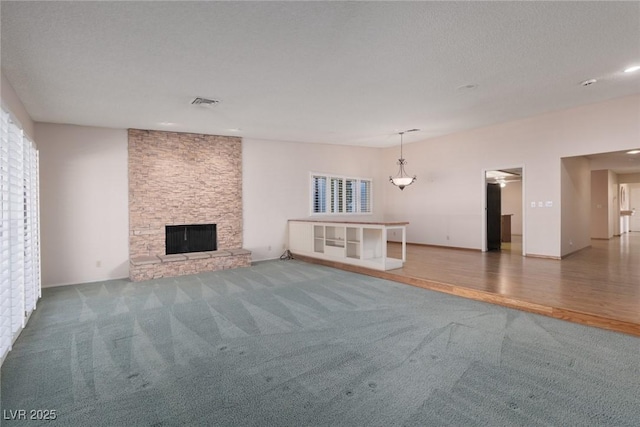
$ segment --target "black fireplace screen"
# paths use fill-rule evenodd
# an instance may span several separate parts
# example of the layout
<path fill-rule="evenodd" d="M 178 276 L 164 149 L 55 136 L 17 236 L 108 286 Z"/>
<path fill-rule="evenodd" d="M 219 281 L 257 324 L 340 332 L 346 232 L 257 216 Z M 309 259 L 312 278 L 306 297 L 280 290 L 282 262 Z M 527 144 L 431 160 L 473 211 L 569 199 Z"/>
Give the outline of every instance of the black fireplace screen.
<path fill-rule="evenodd" d="M 217 250 L 216 224 L 200 224 L 198 225 L 180 225 L 166 226 L 166 255 L 173 254 L 195 252 L 212 251 Z"/>

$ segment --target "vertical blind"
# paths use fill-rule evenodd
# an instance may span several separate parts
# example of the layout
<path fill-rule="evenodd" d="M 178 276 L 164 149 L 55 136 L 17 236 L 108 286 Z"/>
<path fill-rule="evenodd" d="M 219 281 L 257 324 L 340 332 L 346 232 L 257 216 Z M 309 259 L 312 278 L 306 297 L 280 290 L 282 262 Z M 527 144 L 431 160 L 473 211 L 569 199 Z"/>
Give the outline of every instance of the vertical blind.
<path fill-rule="evenodd" d="M 3 108 L 1 112 L 0 129 L 0 297 L 0 362 L 11 348 L 13 340 L 24 327 L 29 314 L 35 309 L 37 301 L 41 294 L 40 277 L 40 266 L 38 190 L 38 154 L 33 142 L 27 138 L 20 126 L 13 120 L 8 112 Z"/>

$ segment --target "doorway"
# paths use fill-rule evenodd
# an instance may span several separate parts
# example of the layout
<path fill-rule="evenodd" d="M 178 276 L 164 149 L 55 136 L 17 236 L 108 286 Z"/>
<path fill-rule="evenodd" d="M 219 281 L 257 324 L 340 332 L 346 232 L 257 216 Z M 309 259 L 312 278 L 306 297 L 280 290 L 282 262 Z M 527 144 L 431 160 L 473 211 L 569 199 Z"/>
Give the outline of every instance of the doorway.
<path fill-rule="evenodd" d="M 483 251 L 498 251 L 520 255 L 524 255 L 524 212 L 523 182 L 524 178 L 524 167 L 513 167 L 488 170 L 483 171 L 483 182 L 485 195 Z"/>

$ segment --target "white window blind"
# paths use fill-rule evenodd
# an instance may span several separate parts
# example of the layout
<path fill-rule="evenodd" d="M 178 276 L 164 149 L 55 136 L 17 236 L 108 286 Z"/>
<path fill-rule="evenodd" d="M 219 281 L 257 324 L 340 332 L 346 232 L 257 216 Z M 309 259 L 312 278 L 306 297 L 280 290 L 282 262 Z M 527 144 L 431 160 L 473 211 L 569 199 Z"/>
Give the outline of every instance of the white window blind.
<path fill-rule="evenodd" d="M 327 181 L 327 176 L 312 176 L 312 192 L 313 196 L 312 203 L 312 212 L 326 212 L 326 203 Z"/>
<path fill-rule="evenodd" d="M 371 180 L 360 180 L 360 212 L 365 213 L 372 213 L 371 200 Z"/>
<path fill-rule="evenodd" d="M 0 122 L 0 211 L 1 218 L 0 225 L 0 248 L 1 252 L 0 265 L 0 360 L 2 360 L 11 347 L 11 341 L 12 337 L 11 328 L 11 309 L 12 305 L 10 271 L 10 244 L 9 229 L 10 225 L 9 216 L 9 115 L 2 111 Z"/>
<path fill-rule="evenodd" d="M 339 178 L 331 177 L 331 213 L 338 213 L 343 212 L 343 179 Z"/>
<path fill-rule="evenodd" d="M 357 180 L 353 179 L 345 179 L 345 213 L 353 213 L 358 212 L 357 199 Z"/>
<path fill-rule="evenodd" d="M 20 126 L 12 120 L 10 114 L 3 109 L 0 124 L 0 254 L 0 360 L 4 359 L 12 344 L 13 340 L 25 325 L 28 315 L 35 309 L 37 300 L 40 296 L 40 263 L 38 201 L 38 159 L 35 145 L 24 134 Z"/>
<path fill-rule="evenodd" d="M 10 121 L 9 126 L 9 209 L 10 261 L 11 295 L 12 304 L 11 311 L 11 320 L 12 334 L 17 334 L 23 326 L 24 298 L 24 282 L 25 278 L 24 259 L 24 236 L 22 232 L 25 219 L 25 212 L 23 192 L 23 168 L 24 170 L 22 132 L 16 124 Z"/>
<path fill-rule="evenodd" d="M 311 212 L 314 214 L 343 214 L 372 213 L 371 195 L 372 180 L 366 179 L 347 177 L 343 177 L 311 173 Z"/>
<path fill-rule="evenodd" d="M 28 313 L 32 312 L 35 308 L 37 300 L 40 296 L 39 234 L 38 217 L 39 210 L 37 205 L 38 187 L 38 156 L 33 142 L 24 137 L 24 210 L 25 218 L 24 222 L 25 262 L 25 285 L 24 290 L 25 312 Z"/>

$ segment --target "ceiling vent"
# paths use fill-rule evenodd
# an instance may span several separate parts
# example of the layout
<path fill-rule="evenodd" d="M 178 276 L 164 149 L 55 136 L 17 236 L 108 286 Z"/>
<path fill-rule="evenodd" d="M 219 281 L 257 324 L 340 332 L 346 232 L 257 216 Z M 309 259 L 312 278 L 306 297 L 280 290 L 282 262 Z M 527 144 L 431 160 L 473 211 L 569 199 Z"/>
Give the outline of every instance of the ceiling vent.
<path fill-rule="evenodd" d="M 197 105 L 212 106 L 216 105 L 221 101 L 217 100 L 209 99 L 201 97 L 197 97 L 192 101 L 191 105 Z"/>

